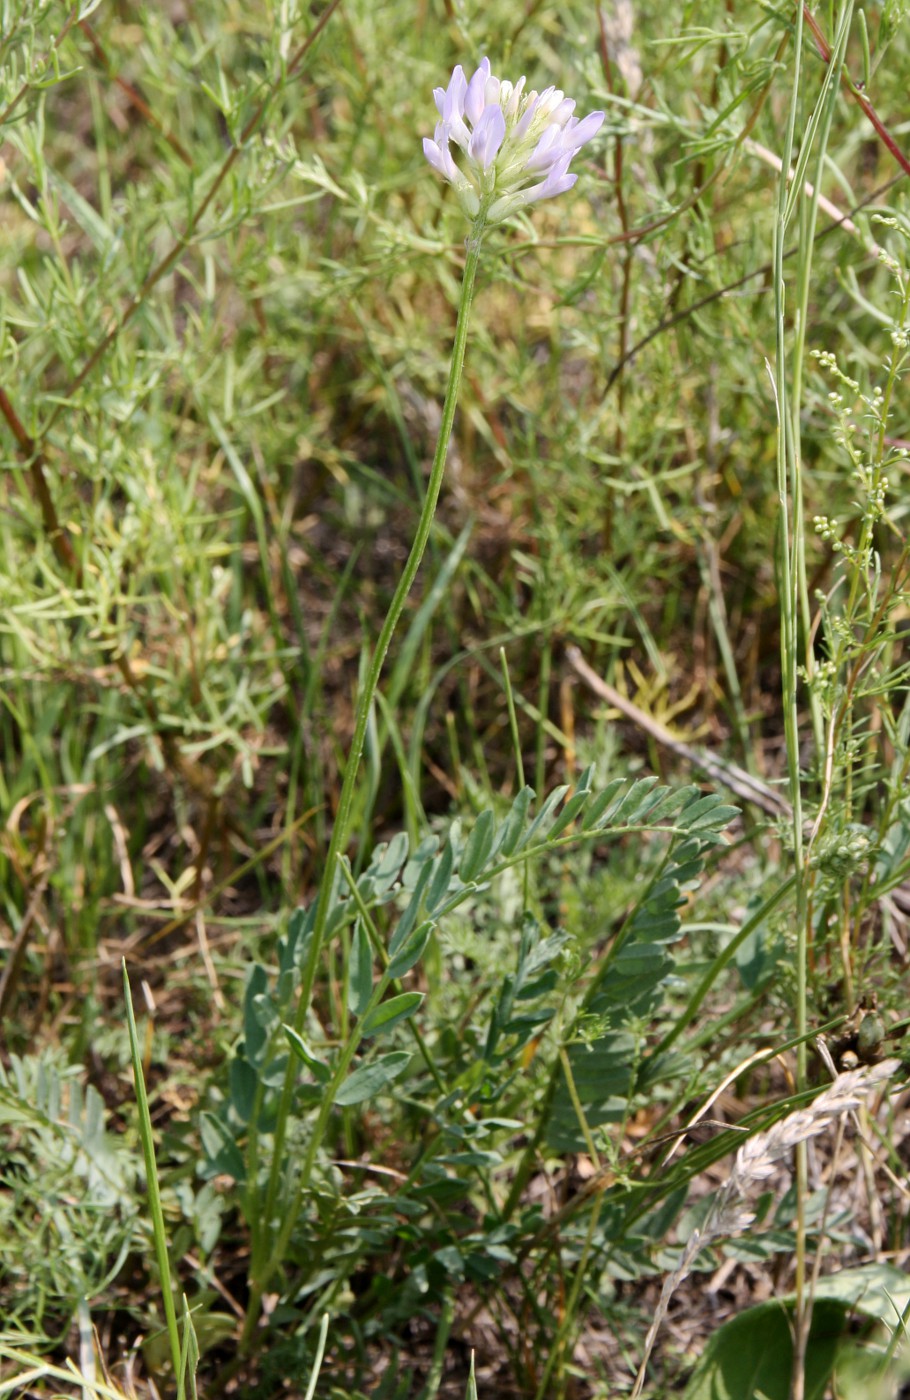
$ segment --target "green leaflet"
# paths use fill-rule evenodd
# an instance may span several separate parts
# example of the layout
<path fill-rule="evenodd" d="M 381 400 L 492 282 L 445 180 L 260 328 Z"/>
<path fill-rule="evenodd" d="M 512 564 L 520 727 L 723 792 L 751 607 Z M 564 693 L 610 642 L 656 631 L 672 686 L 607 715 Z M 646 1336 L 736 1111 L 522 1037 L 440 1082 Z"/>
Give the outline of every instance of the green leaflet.
<path fill-rule="evenodd" d="M 384 1090 L 392 1081 L 403 1073 L 411 1059 L 410 1052 L 391 1052 L 357 1068 L 341 1085 L 335 1096 L 335 1105 L 343 1107 L 353 1106 L 372 1098 Z"/>
<path fill-rule="evenodd" d="M 348 997 L 348 1007 L 352 1014 L 359 1017 L 363 1015 L 372 995 L 373 957 L 368 934 L 362 922 L 359 918 L 356 924 L 352 941 L 349 968 Z"/>
<path fill-rule="evenodd" d="M 371 1012 L 364 1022 L 361 1032 L 365 1038 L 388 1032 L 400 1022 L 411 1017 L 424 999 L 422 993 L 414 992 L 407 992 L 395 996 L 382 1003 Z"/>

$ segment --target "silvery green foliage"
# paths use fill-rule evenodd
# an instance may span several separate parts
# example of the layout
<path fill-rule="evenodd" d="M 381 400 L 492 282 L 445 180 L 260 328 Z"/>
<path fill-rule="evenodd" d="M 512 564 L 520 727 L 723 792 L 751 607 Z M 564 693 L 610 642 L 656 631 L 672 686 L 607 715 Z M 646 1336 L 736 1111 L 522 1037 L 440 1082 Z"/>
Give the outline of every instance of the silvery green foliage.
<path fill-rule="evenodd" d="M 132 1151 L 123 1138 L 108 1132 L 104 1102 L 94 1086 L 82 1087 L 80 1066 L 66 1066 L 49 1053 L 39 1056 L 10 1056 L 8 1067 L 0 1066 L 0 1234 L 5 1244 L 0 1252 L 0 1280 L 16 1282 L 12 1293 L 21 1303 L 21 1315 L 31 1326 L 38 1320 L 49 1335 L 58 1329 L 64 1334 L 80 1301 L 104 1290 L 120 1271 L 134 1242 L 137 1225 L 137 1173 Z M 70 1316 L 60 1309 L 69 1305 Z"/>

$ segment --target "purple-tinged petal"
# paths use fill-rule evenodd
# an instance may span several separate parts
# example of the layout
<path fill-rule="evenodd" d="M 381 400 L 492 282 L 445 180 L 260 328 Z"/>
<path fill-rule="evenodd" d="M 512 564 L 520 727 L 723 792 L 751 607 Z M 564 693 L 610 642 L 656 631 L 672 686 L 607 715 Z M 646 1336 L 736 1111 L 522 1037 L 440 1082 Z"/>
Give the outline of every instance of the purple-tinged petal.
<path fill-rule="evenodd" d="M 564 127 L 571 117 L 577 104 L 574 99 L 564 98 L 555 108 L 550 115 L 550 120 L 560 128 Z"/>
<path fill-rule="evenodd" d="M 446 92 L 443 88 L 438 87 L 433 89 L 433 98 L 440 116 L 443 115 Z"/>
<path fill-rule="evenodd" d="M 467 85 L 464 73 L 461 65 L 456 65 L 444 97 L 442 116 L 444 121 L 449 124 L 453 124 L 464 117 L 464 101 Z"/>
<path fill-rule="evenodd" d="M 592 138 L 600 128 L 604 121 L 606 114 L 602 111 L 594 111 L 564 133 L 564 139 L 568 137 L 574 150 L 578 150 Z"/>
<path fill-rule="evenodd" d="M 485 105 L 500 104 L 500 96 L 502 85 L 500 79 L 494 76 L 489 76 L 484 89 L 484 97 Z"/>
<path fill-rule="evenodd" d="M 469 155 L 481 165 L 484 170 L 488 170 L 500 148 L 505 137 L 506 129 L 505 118 L 499 106 L 487 106 L 484 110 L 471 138 Z"/>
<path fill-rule="evenodd" d="M 491 75 L 489 59 L 484 58 L 467 85 L 464 104 L 464 114 L 475 128 L 480 118 L 487 101 L 485 95 L 487 82 Z"/>
<path fill-rule="evenodd" d="M 520 197 L 523 203 L 528 204 L 546 198 L 554 197 L 570 189 L 577 181 L 577 174 L 564 173 L 555 179 L 552 171 L 545 180 L 534 186 L 522 192 Z"/>
<path fill-rule="evenodd" d="M 441 146 L 425 137 L 423 143 L 424 154 L 430 165 L 451 182 L 456 182 L 459 177 L 459 173 L 451 156 L 447 144 Z"/>
<path fill-rule="evenodd" d="M 527 132 L 534 118 L 539 102 L 539 97 L 535 95 L 529 96 L 529 100 L 528 105 L 515 127 L 513 134 L 513 138 L 517 141 L 522 139 Z"/>
<path fill-rule="evenodd" d="M 512 90 L 504 106 L 504 110 L 508 118 L 514 118 L 518 110 L 526 79 L 523 75 L 514 85 Z"/>
<path fill-rule="evenodd" d="M 541 170 L 548 170 L 563 151 L 563 134 L 558 126 L 551 125 L 546 128 L 532 153 L 525 164 L 525 169 L 529 172 L 535 172 Z"/>

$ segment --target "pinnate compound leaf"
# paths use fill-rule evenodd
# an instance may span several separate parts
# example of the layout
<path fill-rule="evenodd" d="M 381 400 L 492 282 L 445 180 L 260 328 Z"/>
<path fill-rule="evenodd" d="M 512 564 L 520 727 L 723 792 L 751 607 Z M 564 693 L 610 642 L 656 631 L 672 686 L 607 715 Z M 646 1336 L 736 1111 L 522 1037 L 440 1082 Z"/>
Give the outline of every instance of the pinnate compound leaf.
<path fill-rule="evenodd" d="M 352 1106 L 368 1100 L 384 1090 L 388 1084 L 404 1072 L 411 1058 L 410 1052 L 391 1052 L 357 1068 L 340 1086 L 335 1096 L 335 1104 L 342 1107 Z"/>
<path fill-rule="evenodd" d="M 517 851 L 534 844 L 535 838 L 544 836 L 551 822 L 554 812 L 569 790 L 568 785 L 559 785 L 548 795 L 534 819 L 516 846 Z"/>
<path fill-rule="evenodd" d="M 591 794 L 590 787 L 575 792 L 555 819 L 548 833 L 548 840 L 555 840 L 566 830 L 586 806 Z"/>
<path fill-rule="evenodd" d="M 624 787 L 626 780 L 621 777 L 610 782 L 605 789 L 598 793 L 585 810 L 582 829 L 586 831 L 594 830 L 607 820 L 606 815 L 618 792 Z"/>

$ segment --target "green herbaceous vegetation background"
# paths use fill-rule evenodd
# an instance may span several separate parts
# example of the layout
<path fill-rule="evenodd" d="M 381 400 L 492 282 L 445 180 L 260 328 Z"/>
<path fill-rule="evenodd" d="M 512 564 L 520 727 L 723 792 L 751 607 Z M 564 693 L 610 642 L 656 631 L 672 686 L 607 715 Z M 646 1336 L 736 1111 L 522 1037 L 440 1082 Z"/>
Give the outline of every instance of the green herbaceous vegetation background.
<path fill-rule="evenodd" d="M 545 3 L 163 0 L 161 4 L 0 2 L 0 947 L 0 1392 L 9 1394 L 616 1397 L 894 1397 L 903 1379 L 907 1284 L 906 966 L 910 941 L 910 707 L 907 702 L 910 245 L 907 22 L 904 4 Z M 415 535 L 440 428 L 471 225 L 420 149 L 438 119 L 431 92 L 487 55 L 500 76 L 559 88 L 606 121 L 575 161 L 576 188 L 485 231 L 445 478 L 426 548 L 367 712 L 366 679 Z M 358 714 L 367 720 L 361 761 L 349 760 Z"/>

